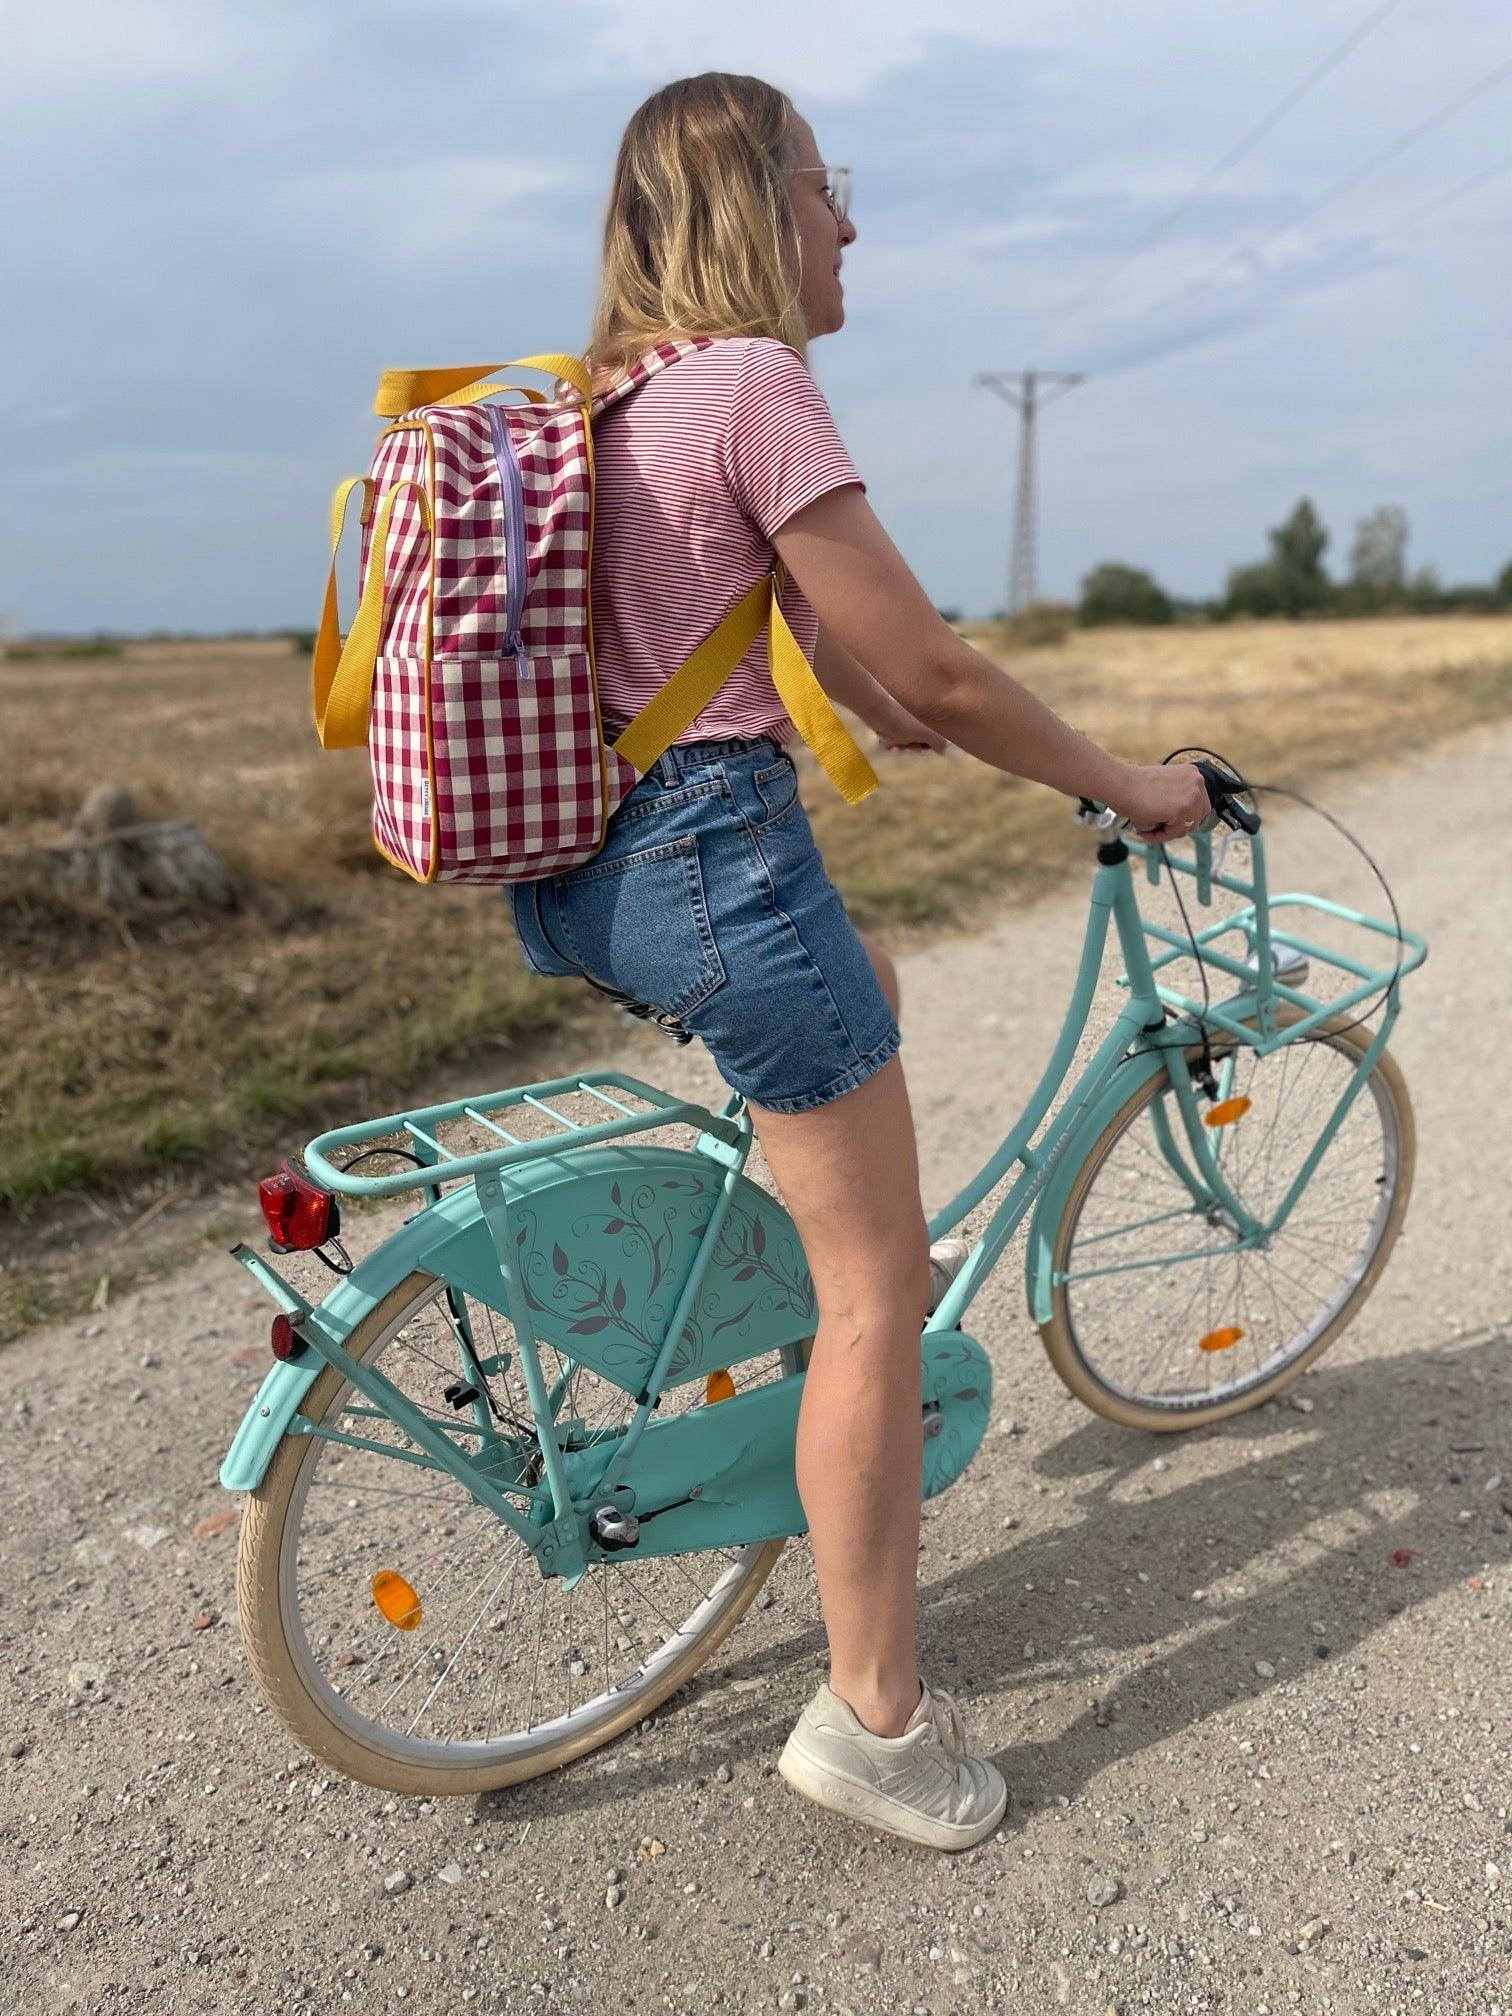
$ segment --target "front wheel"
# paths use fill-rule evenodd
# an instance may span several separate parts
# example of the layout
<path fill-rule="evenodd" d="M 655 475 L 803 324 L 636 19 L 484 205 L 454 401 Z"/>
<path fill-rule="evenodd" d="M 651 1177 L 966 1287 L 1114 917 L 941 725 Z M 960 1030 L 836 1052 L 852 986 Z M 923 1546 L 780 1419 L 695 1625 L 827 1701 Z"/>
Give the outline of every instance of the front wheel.
<path fill-rule="evenodd" d="M 1040 1330 L 1049 1359 L 1066 1386 L 1093 1411 L 1123 1425 L 1168 1432 L 1212 1423 L 1260 1404 L 1287 1386 L 1343 1332 L 1379 1278 L 1400 1230 L 1412 1183 L 1416 1137 L 1407 1087 L 1393 1058 L 1383 1049 L 1290 1214 L 1266 1245 L 1246 1247 L 1220 1207 L 1196 1202 L 1167 1157 L 1170 1138 L 1192 1164 L 1169 1074 L 1155 1073 L 1136 1090 L 1093 1145 L 1070 1188 L 1051 1242 L 1052 1313 Z M 1373 1038 L 1364 1027 L 1325 1026 L 1262 1057 L 1248 1046 L 1216 1036 L 1210 1046 L 1236 1117 L 1213 1131 L 1218 1164 L 1235 1197 L 1262 1223 L 1274 1215 Z M 1281 1022 L 1300 1020 L 1300 1011 L 1285 1008 Z"/>

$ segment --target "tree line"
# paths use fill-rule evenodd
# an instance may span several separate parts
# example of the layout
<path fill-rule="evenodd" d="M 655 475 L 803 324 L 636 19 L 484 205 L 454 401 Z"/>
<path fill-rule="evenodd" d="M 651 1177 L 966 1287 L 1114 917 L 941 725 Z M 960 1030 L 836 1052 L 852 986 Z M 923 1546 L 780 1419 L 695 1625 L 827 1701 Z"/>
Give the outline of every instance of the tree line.
<path fill-rule="evenodd" d="M 1283 521 L 1268 531 L 1269 552 L 1263 559 L 1230 569 L 1222 596 L 1208 602 L 1183 600 L 1169 595 L 1150 572 L 1118 562 L 1103 562 L 1084 577 L 1075 614 L 1079 624 L 1161 625 L 1184 617 L 1208 620 L 1319 615 L 1360 616 L 1399 612 L 1486 611 L 1512 607 L 1512 560 L 1490 584 L 1444 585 L 1433 567 L 1408 568 L 1409 520 L 1402 506 L 1386 503 L 1365 514 L 1356 525 L 1347 576 L 1332 579 L 1323 561 L 1331 537 L 1312 501 L 1303 497 Z"/>

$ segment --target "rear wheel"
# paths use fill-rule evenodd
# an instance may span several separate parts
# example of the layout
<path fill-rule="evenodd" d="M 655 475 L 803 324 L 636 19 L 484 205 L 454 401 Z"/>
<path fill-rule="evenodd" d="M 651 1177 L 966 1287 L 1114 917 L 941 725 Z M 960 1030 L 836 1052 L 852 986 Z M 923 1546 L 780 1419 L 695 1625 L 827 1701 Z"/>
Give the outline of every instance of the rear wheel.
<path fill-rule="evenodd" d="M 716 1552 L 595 1563 L 574 1589 L 540 1573 L 526 1547 L 450 1476 L 403 1460 L 414 1447 L 392 1423 L 365 1412 L 366 1402 L 330 1367 L 314 1381 L 300 1411 L 307 1421 L 384 1445 L 384 1455 L 302 1432 L 286 1435 L 244 1513 L 238 1565 L 238 1598 L 247 1653 L 271 1704 L 298 1741 L 346 1777 L 406 1793 L 475 1793 L 543 1774 L 607 1742 L 655 1710 L 706 1661 L 745 1613 L 782 1551 L 782 1540 Z M 352 1356 L 380 1368 L 409 1399 L 452 1426 L 471 1417 L 452 1413 L 443 1389 L 469 1371 L 458 1345 L 458 1309 L 484 1362 L 515 1352 L 513 1331 L 503 1318 L 420 1272 L 401 1282 L 346 1340 Z M 578 1446 L 618 1429 L 635 1405 L 618 1387 L 542 1345 L 545 1384 Z M 489 1379 L 519 1438 L 521 1483 L 535 1482 L 529 1403 L 513 1357 Z M 748 1361 L 730 1375 L 739 1390 L 802 1368 L 806 1346 Z M 668 1391 L 661 1414 L 707 1403 L 703 1381 Z"/>
<path fill-rule="evenodd" d="M 1284 1225 L 1265 1247 L 1247 1248 L 1221 1208 L 1196 1204 L 1164 1155 L 1157 1130 L 1162 1120 L 1185 1153 L 1185 1131 L 1168 1074 L 1160 1072 L 1135 1091 L 1092 1147 L 1069 1191 L 1052 1243 L 1052 1314 L 1040 1331 L 1051 1363 L 1068 1388 L 1092 1410 L 1124 1425 L 1169 1432 L 1211 1423 L 1256 1406 L 1288 1385 L 1341 1335 L 1375 1285 L 1398 1235 L 1411 1189 L 1416 1144 L 1410 1099 L 1395 1060 L 1382 1051 Z M 1214 1134 L 1220 1170 L 1240 1202 L 1261 1221 L 1274 1214 L 1373 1037 L 1365 1027 L 1327 1027 L 1261 1057 L 1246 1045 L 1214 1039 L 1212 1054 L 1231 1064 L 1224 1096 L 1249 1106 Z"/>

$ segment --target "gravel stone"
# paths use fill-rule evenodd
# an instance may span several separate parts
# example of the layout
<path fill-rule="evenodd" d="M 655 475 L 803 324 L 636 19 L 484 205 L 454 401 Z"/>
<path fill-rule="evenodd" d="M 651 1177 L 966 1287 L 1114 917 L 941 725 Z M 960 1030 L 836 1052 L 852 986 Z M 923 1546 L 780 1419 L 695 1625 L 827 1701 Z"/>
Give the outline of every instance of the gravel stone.
<path fill-rule="evenodd" d="M 67 1685 L 70 1698 L 77 1703 L 102 1700 L 109 1696 L 109 1676 L 105 1667 L 98 1663 L 86 1660 L 75 1663 L 68 1668 Z"/>

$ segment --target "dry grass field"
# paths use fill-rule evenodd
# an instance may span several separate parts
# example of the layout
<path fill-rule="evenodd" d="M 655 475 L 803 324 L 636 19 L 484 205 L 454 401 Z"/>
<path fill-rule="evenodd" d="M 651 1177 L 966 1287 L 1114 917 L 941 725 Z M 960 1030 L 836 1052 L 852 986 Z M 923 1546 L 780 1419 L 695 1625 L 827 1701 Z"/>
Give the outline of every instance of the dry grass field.
<path fill-rule="evenodd" d="M 317 1124 L 387 1108 L 475 1050 L 560 1033 L 583 1049 L 593 1018 L 612 1013 L 585 989 L 540 981 L 522 970 L 499 892 L 416 888 L 380 861 L 367 842 L 365 757 L 320 753 L 309 720 L 306 661 L 285 640 L 128 646 L 120 656 L 0 660 L 0 1212 L 15 1221 L 70 1195 L 142 1199 L 251 1166 L 272 1142 L 301 1138 Z M 1094 632 L 1012 658 L 1013 669 L 1066 716 L 1124 754 L 1154 760 L 1189 739 L 1225 752 L 1252 776 L 1290 784 L 1512 709 L 1512 616 Z M 808 767 L 804 791 L 829 866 L 860 922 L 909 936 L 961 922 L 1085 865 L 1052 795 L 956 755 L 882 760 L 883 789 L 850 813 Z M 122 916 L 47 894 L 16 863 L 23 850 L 63 833 L 89 787 L 108 781 L 129 787 L 145 815 L 191 817 L 234 867 L 244 899 L 230 916 Z"/>

